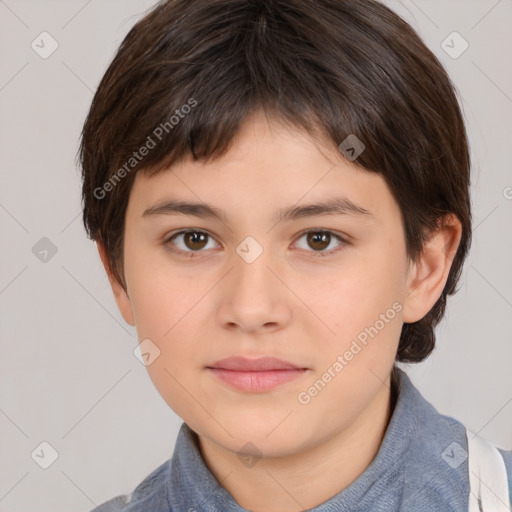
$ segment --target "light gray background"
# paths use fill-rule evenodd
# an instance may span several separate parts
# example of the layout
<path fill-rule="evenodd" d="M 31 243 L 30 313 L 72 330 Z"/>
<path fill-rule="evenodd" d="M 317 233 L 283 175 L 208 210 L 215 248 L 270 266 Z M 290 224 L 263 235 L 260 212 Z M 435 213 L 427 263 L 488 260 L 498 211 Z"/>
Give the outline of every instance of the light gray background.
<path fill-rule="evenodd" d="M 0 511 L 87 511 L 117 494 L 130 492 L 146 475 L 171 456 L 181 420 L 165 404 L 132 351 L 137 345 L 135 329 L 123 323 L 95 248 L 86 237 L 80 218 L 80 176 L 75 160 L 80 131 L 95 90 L 114 53 L 129 29 L 154 4 L 153 0 L 80 0 L 56 1 L 0 0 L 0 144 L 1 166 L 0 199 L 1 256 L 0 279 L 1 336 L 0 377 Z M 407 365 L 407 371 L 427 399 L 439 409 L 504 448 L 512 449 L 512 307 L 511 232 L 512 186 L 510 140 L 512 129 L 512 69 L 510 65 L 512 42 L 512 3 L 508 0 L 388 0 L 388 4 L 408 19 L 445 65 L 460 92 L 470 136 L 473 160 L 474 243 L 464 271 L 459 294 L 449 299 L 447 316 L 438 329 L 438 345 L 431 358 L 419 365 Z M 441 47 L 441 41 L 456 30 L 470 43 L 466 52 L 454 60 Z M 43 30 L 49 32 L 60 46 L 48 59 L 42 59 L 30 46 Z M 40 468 L 30 455 L 45 440 L 58 452 L 58 459 L 47 469 Z M 57 248 L 57 254 L 42 263 L 31 250 L 42 237 L 48 237 Z"/>

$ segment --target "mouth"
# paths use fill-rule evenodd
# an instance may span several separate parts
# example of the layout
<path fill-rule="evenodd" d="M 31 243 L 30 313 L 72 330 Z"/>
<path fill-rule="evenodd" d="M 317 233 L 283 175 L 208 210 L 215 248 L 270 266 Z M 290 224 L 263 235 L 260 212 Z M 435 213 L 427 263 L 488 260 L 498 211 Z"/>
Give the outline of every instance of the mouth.
<path fill-rule="evenodd" d="M 262 392 L 270 390 L 296 379 L 308 371 L 308 369 L 276 358 L 266 357 L 255 359 L 249 359 L 242 357 L 233 357 L 218 361 L 211 365 L 206 367 L 214 376 L 229 386 L 235 389 L 246 392 Z"/>

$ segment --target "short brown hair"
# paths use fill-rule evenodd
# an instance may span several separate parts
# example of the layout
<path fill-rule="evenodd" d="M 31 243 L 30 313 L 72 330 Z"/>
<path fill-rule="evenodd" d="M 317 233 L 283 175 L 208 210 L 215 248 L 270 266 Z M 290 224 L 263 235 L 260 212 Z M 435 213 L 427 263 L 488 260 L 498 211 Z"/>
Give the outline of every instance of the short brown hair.
<path fill-rule="evenodd" d="M 447 296 L 454 293 L 471 240 L 470 161 L 466 131 L 454 87 L 439 61 L 404 20 L 376 0 L 166 0 L 159 3 L 129 31 L 96 91 L 83 131 L 80 149 L 83 183 L 83 220 L 88 237 L 105 245 L 112 274 L 124 288 L 123 253 L 124 218 L 133 179 L 140 169 L 157 173 L 189 155 L 198 160 L 209 160 L 225 153 L 245 118 L 257 109 L 339 145 L 352 133 L 365 144 L 365 151 L 357 158 L 356 165 L 383 176 L 401 210 L 408 257 L 417 259 L 427 238 L 447 214 L 453 213 L 462 224 L 461 240 L 443 292 L 431 311 L 421 320 L 403 325 L 396 361 L 418 362 L 429 356 L 435 345 L 434 329 L 444 314 Z M 133 155 L 149 144 L 149 139 L 156 143 L 140 160 Z"/>

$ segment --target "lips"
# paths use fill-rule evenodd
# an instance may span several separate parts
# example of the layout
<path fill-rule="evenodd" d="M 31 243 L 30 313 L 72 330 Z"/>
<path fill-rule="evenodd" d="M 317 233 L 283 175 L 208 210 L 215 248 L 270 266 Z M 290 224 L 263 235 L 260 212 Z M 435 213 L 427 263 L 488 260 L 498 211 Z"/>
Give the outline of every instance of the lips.
<path fill-rule="evenodd" d="M 305 374 L 308 369 L 304 368 L 283 360 L 271 357 L 264 357 L 256 359 L 250 359 L 238 356 L 218 361 L 206 369 L 224 384 L 238 391 L 253 393 L 260 393 L 269 391 L 279 386 L 294 380 Z"/>
<path fill-rule="evenodd" d="M 214 369 L 220 369 L 245 372 L 259 372 L 275 370 L 291 370 L 304 369 L 304 368 L 274 357 L 264 357 L 256 359 L 250 359 L 238 356 L 220 360 L 207 367 Z"/>

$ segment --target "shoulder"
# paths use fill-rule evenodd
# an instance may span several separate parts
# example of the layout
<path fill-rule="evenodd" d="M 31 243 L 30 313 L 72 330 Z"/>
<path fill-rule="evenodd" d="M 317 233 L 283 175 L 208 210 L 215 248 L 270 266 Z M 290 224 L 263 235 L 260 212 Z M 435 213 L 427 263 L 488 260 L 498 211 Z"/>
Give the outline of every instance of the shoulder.
<path fill-rule="evenodd" d="M 166 485 L 170 468 L 170 458 L 154 470 L 139 483 L 133 492 L 127 494 L 119 495 L 97 506 L 90 512 L 140 512 L 150 510 L 153 512 L 167 511 L 169 510 Z"/>
<path fill-rule="evenodd" d="M 410 510 L 413 503 L 425 503 L 426 510 L 429 503 L 443 503 L 435 509 L 457 511 L 467 510 L 467 504 L 470 491 L 467 430 L 464 424 L 451 416 L 441 414 L 431 403 L 427 401 L 405 373 L 401 373 L 400 397 L 396 408 L 394 432 L 399 434 L 400 440 L 395 442 L 393 452 L 400 456 L 400 460 L 395 462 L 403 479 L 403 491 L 402 502 L 404 510 Z"/>
<path fill-rule="evenodd" d="M 460 498 L 467 497 L 467 493 L 471 490 L 469 462 L 468 458 L 470 449 L 468 436 L 471 432 L 463 423 L 452 417 L 439 413 L 435 407 L 427 401 L 418 392 L 416 399 L 417 411 L 420 421 L 417 434 L 420 434 L 412 449 L 415 453 L 410 464 L 423 463 L 428 460 L 428 469 L 423 471 L 422 478 L 429 472 L 434 491 L 450 487 L 450 492 L 445 492 L 446 496 L 456 494 Z M 480 440 L 490 448 L 495 447 L 504 460 L 504 467 L 494 466 L 495 470 L 484 465 L 485 471 L 505 471 L 508 485 L 508 505 L 512 507 L 512 451 L 501 448 L 491 441 L 480 436 Z M 477 457 L 477 466 L 481 466 L 480 455 L 474 452 L 472 457 Z"/>
<path fill-rule="evenodd" d="M 128 494 L 120 495 L 105 502 L 99 505 L 90 512 L 115 512 L 124 511 L 126 506 L 129 504 L 132 498 L 132 493 Z"/>
<path fill-rule="evenodd" d="M 510 504 L 512 508 L 512 450 L 505 450 L 498 447 L 498 450 L 503 458 L 505 465 L 507 474 L 509 490 L 509 494 L 511 502 Z"/>

